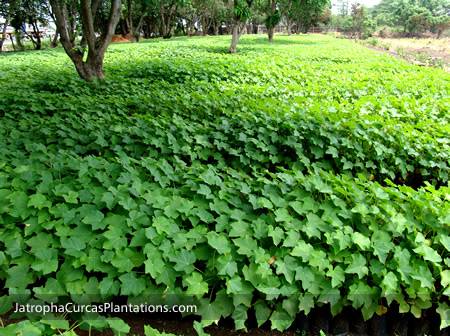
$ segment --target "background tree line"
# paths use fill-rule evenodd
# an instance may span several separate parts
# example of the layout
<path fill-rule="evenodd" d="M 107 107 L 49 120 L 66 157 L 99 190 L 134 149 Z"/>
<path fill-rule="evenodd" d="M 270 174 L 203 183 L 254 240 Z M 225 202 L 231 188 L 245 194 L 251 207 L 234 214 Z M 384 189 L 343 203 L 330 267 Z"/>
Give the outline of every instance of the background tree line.
<path fill-rule="evenodd" d="M 377 5 L 371 8 L 367 8 L 357 3 L 346 0 L 339 0 L 337 3 L 337 13 L 330 18 L 330 25 L 348 33 L 352 33 L 359 37 L 367 37 L 377 31 L 382 36 L 389 32 L 401 37 L 418 37 L 427 32 L 432 33 L 439 39 L 444 32 L 450 28 L 450 0 L 383 0 Z"/>
<path fill-rule="evenodd" d="M 275 27 L 281 23 L 289 27 L 289 32 L 305 32 L 320 20 L 322 13 L 330 10 L 330 0 L 123 0 L 117 5 L 119 21 L 113 33 L 122 35 L 131 41 L 138 41 L 142 37 L 146 38 L 157 37 L 169 38 L 174 35 L 208 35 L 233 34 L 238 35 L 245 31 L 257 33 L 257 26 L 265 25 L 270 39 L 272 40 Z M 111 0 L 92 0 L 88 1 L 76 0 L 62 1 L 40 0 L 0 0 L 0 16 L 4 18 L 7 24 L 15 29 L 14 36 L 15 50 L 23 50 L 22 41 L 25 38 L 31 39 L 35 49 L 42 49 L 42 43 L 38 27 L 56 21 L 55 12 L 56 7 L 66 8 L 66 15 L 70 17 L 71 27 L 77 36 L 81 36 L 84 27 L 83 16 L 88 12 L 82 12 L 84 3 L 96 10 L 93 17 L 96 25 L 103 25 L 107 23 Z M 6 38 L 5 33 L 7 25 L 2 25 L 2 43 Z M 30 32 L 23 29 L 25 23 L 33 27 L 34 31 Z M 54 38 L 52 45 L 56 44 L 58 38 Z"/>
<path fill-rule="evenodd" d="M 275 26 L 283 19 L 290 23 L 294 22 L 306 32 L 318 19 L 321 13 L 330 6 L 329 0 L 122 0 L 0 0 L 0 14 L 6 21 L 2 29 L 1 44 L 7 39 L 6 29 L 8 25 L 14 27 L 14 48 L 23 49 L 22 40 L 26 36 L 30 38 L 36 50 L 42 48 L 42 38 L 38 26 L 52 21 L 56 26 L 56 36 L 52 40 L 54 46 L 58 39 L 75 66 L 79 76 L 88 81 L 103 78 L 103 58 L 108 45 L 115 34 L 120 34 L 133 41 L 138 41 L 142 35 L 146 38 L 155 37 L 169 38 L 175 34 L 182 35 L 231 33 L 230 53 L 236 52 L 240 36 L 248 27 L 248 23 L 255 25 L 264 23 L 267 28 L 269 40 L 273 40 Z M 34 28 L 31 32 L 23 28 L 26 23 Z"/>

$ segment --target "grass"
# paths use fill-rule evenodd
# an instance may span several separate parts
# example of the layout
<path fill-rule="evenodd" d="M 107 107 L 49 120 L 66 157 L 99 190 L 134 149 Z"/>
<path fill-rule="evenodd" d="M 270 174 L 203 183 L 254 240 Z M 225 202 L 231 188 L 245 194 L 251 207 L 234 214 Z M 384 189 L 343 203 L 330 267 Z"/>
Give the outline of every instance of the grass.
<path fill-rule="evenodd" d="M 232 319 L 237 330 L 254 323 L 282 331 L 290 327 L 297 315 L 327 303 L 334 315 L 346 307 L 358 308 L 366 320 L 378 311 L 394 310 L 395 305 L 419 318 L 424 309 L 440 314 L 443 328 L 448 322 L 448 203 L 450 75 L 439 69 L 419 67 L 348 41 L 325 36 L 277 36 L 272 45 L 262 36 L 243 36 L 236 56 L 226 53 L 229 36 L 182 38 L 110 45 L 105 62 L 106 82 L 87 84 L 77 78 L 71 63 L 61 49 L 0 55 L 0 78 L 5 88 L 0 94 L 0 245 L 0 279 L 4 284 L 3 314 L 19 294 L 46 302 L 55 296 L 76 300 L 81 295 L 98 300 L 111 300 L 122 294 L 134 301 L 169 292 L 197 303 L 203 320 L 194 326 L 199 331 L 215 320 Z M 95 324 L 119 331 L 129 328 L 117 320 L 97 320 Z M 42 335 L 50 335 L 57 329 L 53 323 L 38 324 Z M 90 324 L 76 315 L 86 329 Z"/>

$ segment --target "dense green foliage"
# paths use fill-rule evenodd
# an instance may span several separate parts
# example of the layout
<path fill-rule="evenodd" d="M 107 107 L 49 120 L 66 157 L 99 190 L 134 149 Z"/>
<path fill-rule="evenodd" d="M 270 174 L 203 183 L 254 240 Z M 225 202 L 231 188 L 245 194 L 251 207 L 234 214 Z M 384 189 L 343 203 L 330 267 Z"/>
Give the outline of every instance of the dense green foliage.
<path fill-rule="evenodd" d="M 379 4 L 373 10 L 379 25 L 385 25 L 393 27 L 399 27 L 403 32 L 411 34 L 417 34 L 428 30 L 440 34 L 446 29 L 450 28 L 450 1 L 448 0 L 388 0 L 384 0 Z"/>
<path fill-rule="evenodd" d="M 358 45 L 324 36 L 282 37 L 270 45 L 261 37 L 243 37 L 240 55 L 226 55 L 227 38 L 181 39 L 111 46 L 104 63 L 108 78 L 104 83 L 87 84 L 77 79 L 62 50 L 9 55 L 0 58 L 0 78 L 9 87 L 0 100 L 0 279 L 4 284 L 2 302 L 17 294 L 42 300 L 69 297 L 76 301 L 86 295 L 104 301 L 121 294 L 131 301 L 154 294 L 171 293 L 198 301 L 203 326 L 232 315 L 237 329 L 244 328 L 248 315 L 255 313 L 259 325 L 270 319 L 272 329 L 287 329 L 299 312 L 308 313 L 312 307 L 329 304 L 334 314 L 346 306 L 354 306 L 367 318 L 396 302 L 402 311 L 420 316 L 422 309 L 435 308 L 442 316 L 442 328 L 448 323 L 448 297 L 450 293 L 449 188 L 449 75 L 438 69 L 420 68 L 366 49 Z"/>

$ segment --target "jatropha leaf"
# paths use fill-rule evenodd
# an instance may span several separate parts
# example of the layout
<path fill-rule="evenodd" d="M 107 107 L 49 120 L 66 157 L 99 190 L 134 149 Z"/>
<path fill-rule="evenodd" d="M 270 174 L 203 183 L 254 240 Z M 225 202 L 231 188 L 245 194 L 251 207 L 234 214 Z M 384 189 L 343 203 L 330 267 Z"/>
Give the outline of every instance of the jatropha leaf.
<path fill-rule="evenodd" d="M 208 287 L 208 283 L 206 283 L 200 273 L 194 271 L 191 275 L 185 278 L 184 283 L 188 288 L 186 293 L 189 295 L 195 296 L 197 297 L 201 297 L 209 291 Z"/>
<path fill-rule="evenodd" d="M 231 252 L 231 248 L 230 243 L 225 235 L 218 234 L 214 232 L 209 232 L 207 235 L 208 242 L 210 246 L 217 250 L 220 254 L 227 254 Z"/>
<path fill-rule="evenodd" d="M 441 321 L 440 324 L 440 329 L 442 330 L 450 326 L 450 306 L 446 303 L 438 303 L 438 306 L 437 311 L 440 316 Z"/>

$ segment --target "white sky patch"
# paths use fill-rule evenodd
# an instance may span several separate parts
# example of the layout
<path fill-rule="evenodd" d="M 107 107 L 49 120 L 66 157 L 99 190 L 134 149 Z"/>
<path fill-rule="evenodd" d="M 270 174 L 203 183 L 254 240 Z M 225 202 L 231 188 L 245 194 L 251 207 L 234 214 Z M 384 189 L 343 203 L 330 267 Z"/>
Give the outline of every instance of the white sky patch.
<path fill-rule="evenodd" d="M 351 4 L 354 3 L 359 3 L 367 7 L 372 7 L 380 3 L 382 1 L 380 0 L 349 0 L 349 7 L 351 7 Z M 340 1 L 337 0 L 332 0 L 333 9 L 335 10 Z"/>

